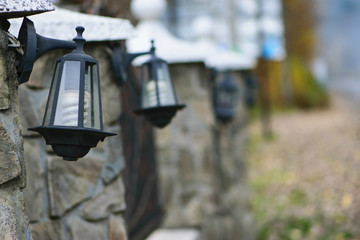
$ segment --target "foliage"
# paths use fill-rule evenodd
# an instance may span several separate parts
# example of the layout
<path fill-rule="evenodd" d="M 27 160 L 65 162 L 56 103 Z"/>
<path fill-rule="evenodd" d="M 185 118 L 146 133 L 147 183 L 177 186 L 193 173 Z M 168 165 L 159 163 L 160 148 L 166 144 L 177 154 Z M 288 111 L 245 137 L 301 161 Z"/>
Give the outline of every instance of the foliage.
<path fill-rule="evenodd" d="M 275 238 L 283 240 L 302 240 L 306 239 L 327 240 L 339 240 L 354 239 L 354 234 L 346 230 L 339 229 L 340 227 L 336 225 L 326 221 L 323 216 L 319 215 L 311 218 L 307 217 L 301 217 L 291 216 L 284 218 L 279 218 L 275 220 L 264 225 L 260 231 L 258 235 L 258 240 L 266 240 Z M 316 230 L 314 230 L 320 223 L 325 230 L 320 234 L 315 233 Z"/>
<path fill-rule="evenodd" d="M 304 109 L 320 108 L 327 107 L 329 103 L 329 96 L 324 86 L 320 85 L 316 78 L 314 76 L 306 62 L 296 55 L 290 55 L 287 60 L 287 75 L 285 78 L 283 73 L 285 64 L 278 62 L 272 62 L 260 61 L 259 64 L 257 73 L 261 82 L 259 85 L 259 97 L 258 106 L 265 102 L 270 102 L 271 109 L 288 108 L 296 107 Z"/>
<path fill-rule="evenodd" d="M 292 105 L 305 109 L 324 107 L 328 105 L 329 99 L 328 95 L 323 87 L 319 85 L 317 81 L 311 72 L 309 65 L 314 56 L 316 44 L 316 19 L 314 9 L 314 1 L 304 0 L 283 0 L 283 11 L 285 30 L 285 34 L 287 53 L 288 57 L 285 63 L 276 62 L 272 62 L 261 60 L 259 63 L 257 72 L 261 80 L 262 88 L 260 92 L 262 101 L 269 101 L 273 107 L 282 107 Z"/>
<path fill-rule="evenodd" d="M 328 105 L 329 101 L 329 97 L 325 90 L 317 81 L 307 66 L 296 56 L 290 57 L 291 71 L 291 77 L 293 89 L 293 97 L 296 105 L 302 108 L 307 109 L 317 107 L 323 107 Z"/>

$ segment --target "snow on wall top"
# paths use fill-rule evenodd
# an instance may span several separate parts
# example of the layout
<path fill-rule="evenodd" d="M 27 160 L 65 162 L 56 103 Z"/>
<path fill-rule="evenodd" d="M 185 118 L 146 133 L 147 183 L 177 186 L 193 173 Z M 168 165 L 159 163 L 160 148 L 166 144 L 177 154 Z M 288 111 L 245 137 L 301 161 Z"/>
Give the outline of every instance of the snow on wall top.
<path fill-rule="evenodd" d="M 77 26 L 81 26 L 85 27 L 84 37 L 88 42 L 95 41 L 113 41 L 126 39 L 132 36 L 134 31 L 133 27 L 128 20 L 85 14 L 67 10 L 57 7 L 55 11 L 29 17 L 34 23 L 37 33 L 45 37 L 66 40 L 71 41 L 76 35 L 75 29 Z M 10 31 L 13 35 L 17 36 L 23 19 L 10 19 L 11 24 Z"/>
<path fill-rule="evenodd" d="M 34 0 L 28 1 L 30 0 L 2 0 L 0 3 L 0 17 L 5 18 L 14 18 L 27 16 L 40 13 L 54 10 L 54 7 L 50 0 Z"/>

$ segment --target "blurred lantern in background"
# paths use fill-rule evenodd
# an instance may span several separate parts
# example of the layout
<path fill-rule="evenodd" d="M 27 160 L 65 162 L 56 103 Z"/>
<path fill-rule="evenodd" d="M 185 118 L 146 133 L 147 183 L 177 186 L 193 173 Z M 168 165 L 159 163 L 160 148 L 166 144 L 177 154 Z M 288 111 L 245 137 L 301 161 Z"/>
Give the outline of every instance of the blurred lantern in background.
<path fill-rule="evenodd" d="M 185 107 L 184 103 L 179 105 L 169 70 L 167 62 L 159 58 L 155 54 L 155 48 L 153 45 L 150 51 L 151 58 L 142 64 L 141 81 L 142 81 L 141 102 L 141 107 L 134 112 L 144 115 L 154 126 L 161 128 L 167 125 L 175 115 L 177 111 Z"/>
<path fill-rule="evenodd" d="M 213 91 L 213 103 L 214 111 L 216 118 L 220 121 L 224 123 L 231 121 L 234 117 L 236 113 L 237 103 L 238 91 L 238 87 L 236 83 L 233 79 L 231 71 L 227 71 L 221 72 L 216 73 Z"/>

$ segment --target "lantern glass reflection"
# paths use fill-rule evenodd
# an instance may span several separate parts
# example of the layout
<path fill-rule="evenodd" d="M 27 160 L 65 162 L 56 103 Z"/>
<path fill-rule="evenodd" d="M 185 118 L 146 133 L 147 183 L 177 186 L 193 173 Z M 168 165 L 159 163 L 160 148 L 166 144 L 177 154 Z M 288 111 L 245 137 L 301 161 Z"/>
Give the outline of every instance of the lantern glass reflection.
<path fill-rule="evenodd" d="M 78 122 L 79 104 L 79 98 L 80 76 L 80 61 L 66 61 L 64 64 L 62 73 L 60 83 L 59 93 L 56 106 L 55 117 L 53 125 L 64 126 L 78 126 Z"/>
<path fill-rule="evenodd" d="M 99 75 L 98 70 L 98 66 L 95 64 L 87 63 L 85 69 L 86 69 L 85 73 L 84 100 L 84 124 L 83 122 L 84 127 L 99 129 L 101 129 L 102 125 L 100 117 L 101 117 L 100 108 L 101 110 L 100 102 Z"/>
<path fill-rule="evenodd" d="M 155 107 L 162 106 L 175 105 L 177 102 L 175 94 L 171 80 L 168 68 L 166 63 L 162 62 L 147 62 L 142 67 L 142 78 L 143 82 L 142 97 L 142 107 L 145 108 Z"/>
<path fill-rule="evenodd" d="M 93 128 L 96 129 L 101 130 L 100 98 L 99 91 L 98 68 L 97 64 L 92 62 L 70 61 L 58 61 L 56 65 L 52 85 L 49 96 L 47 108 L 44 119 L 43 126 L 67 126 Z M 84 69 L 84 81 L 81 82 L 80 74 L 82 69 Z M 60 71 L 59 68 L 63 68 Z"/>
<path fill-rule="evenodd" d="M 58 78 L 60 66 L 60 62 L 57 62 L 55 66 L 55 68 L 54 72 L 51 86 L 48 98 L 48 100 L 45 113 L 43 122 L 43 126 L 49 126 L 52 118 L 53 106 L 53 104 L 48 104 L 53 102 L 55 97 L 55 93 L 57 93 L 56 88 L 56 87 L 58 84 L 59 80 Z"/>

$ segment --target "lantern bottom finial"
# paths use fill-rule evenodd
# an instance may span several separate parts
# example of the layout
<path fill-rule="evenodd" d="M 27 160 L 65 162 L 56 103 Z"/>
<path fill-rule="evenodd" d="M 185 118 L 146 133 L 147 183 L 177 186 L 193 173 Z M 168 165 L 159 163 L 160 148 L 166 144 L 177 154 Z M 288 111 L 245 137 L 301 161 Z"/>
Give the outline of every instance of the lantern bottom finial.
<path fill-rule="evenodd" d="M 231 109 L 227 109 L 215 108 L 215 112 L 217 119 L 221 121 L 221 122 L 225 124 L 228 123 L 233 120 L 233 119 L 235 115 L 235 111 Z"/>
<path fill-rule="evenodd" d="M 172 119 L 175 115 L 177 111 L 182 109 L 186 106 L 183 104 L 178 104 L 180 105 L 175 105 L 156 107 L 139 109 L 134 112 L 137 114 L 142 115 L 155 126 L 159 128 L 162 128 L 168 125 Z"/>
<path fill-rule="evenodd" d="M 51 145 L 54 152 L 59 156 L 63 157 L 64 160 L 71 161 L 75 161 L 79 159 L 77 158 L 81 158 L 83 157 L 90 151 L 91 147 L 85 146 L 74 146 L 62 144 L 53 144 Z"/>

